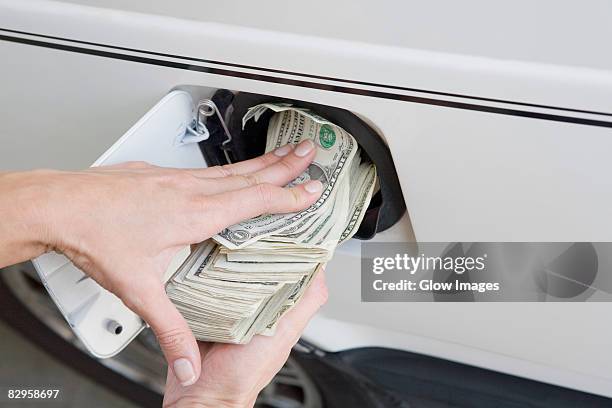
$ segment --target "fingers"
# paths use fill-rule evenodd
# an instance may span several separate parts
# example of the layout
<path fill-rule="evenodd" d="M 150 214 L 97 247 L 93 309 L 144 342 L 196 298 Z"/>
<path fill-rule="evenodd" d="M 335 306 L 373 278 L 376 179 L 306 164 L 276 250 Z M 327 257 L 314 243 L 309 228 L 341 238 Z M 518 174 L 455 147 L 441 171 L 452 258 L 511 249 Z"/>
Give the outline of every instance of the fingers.
<path fill-rule="evenodd" d="M 262 214 L 268 214 L 287 213 L 300 211 L 311 205 L 320 197 L 323 187 L 321 182 L 317 180 L 312 180 L 306 183 L 290 188 L 284 188 L 270 184 L 260 184 L 244 189 L 231 191 L 206 197 L 203 211 L 198 211 L 199 223 L 203 226 L 202 230 L 211 233 L 210 229 L 213 228 L 215 233 L 228 226 Z"/>
<path fill-rule="evenodd" d="M 284 186 L 304 172 L 312 161 L 316 153 L 316 148 L 314 143 L 310 140 L 306 140 L 293 149 L 289 148 L 290 153 L 286 154 L 283 158 L 257 171 L 250 173 L 214 179 L 207 179 L 203 186 L 206 190 L 206 194 L 213 194 L 250 187 L 259 184 L 267 183 L 279 186 Z"/>
<path fill-rule="evenodd" d="M 251 341 L 248 346 L 252 350 L 256 350 L 256 354 L 265 360 L 260 363 L 261 368 L 264 372 L 263 379 L 264 377 L 264 386 L 280 368 L 285 361 L 292 347 L 298 340 L 310 320 L 324 303 L 326 303 L 328 295 L 324 274 L 324 269 L 320 269 L 311 284 L 297 304 L 282 317 L 278 323 L 275 334 L 271 337 L 263 336 L 255 336 Z M 248 349 L 243 352 L 248 353 Z"/>
<path fill-rule="evenodd" d="M 253 159 L 247 160 L 232 164 L 221 166 L 217 166 L 201 169 L 192 169 L 191 172 L 198 177 L 207 178 L 214 178 L 236 176 L 255 172 L 279 161 L 293 150 L 293 145 L 285 145 L 273 151 Z"/>
<path fill-rule="evenodd" d="M 279 347 L 292 347 L 297 341 L 310 320 L 322 305 L 326 303 L 328 296 L 328 290 L 325 282 L 324 269 L 322 268 L 313 280 L 311 284 L 297 304 L 282 317 L 278 324 L 275 336 L 278 336 L 284 344 Z"/>
<path fill-rule="evenodd" d="M 292 348 L 299 339 L 307 324 L 319 309 L 327 300 L 328 294 L 324 276 L 324 270 L 320 269 L 317 273 L 310 286 L 296 305 L 283 316 L 279 321 L 274 336 L 270 337 L 257 336 L 251 340 L 250 346 L 256 348 L 260 355 L 268 356 L 268 362 L 262 364 L 264 369 L 259 389 L 263 388 L 271 379 L 276 372 L 280 369 L 286 360 Z"/>
<path fill-rule="evenodd" d="M 201 359 L 197 342 L 192 332 L 182 316 L 168 298 L 162 285 L 158 284 L 152 288 L 148 288 L 140 298 L 140 302 L 130 305 L 151 327 L 155 334 L 171 370 L 182 385 L 187 386 L 196 382 L 201 372 Z"/>

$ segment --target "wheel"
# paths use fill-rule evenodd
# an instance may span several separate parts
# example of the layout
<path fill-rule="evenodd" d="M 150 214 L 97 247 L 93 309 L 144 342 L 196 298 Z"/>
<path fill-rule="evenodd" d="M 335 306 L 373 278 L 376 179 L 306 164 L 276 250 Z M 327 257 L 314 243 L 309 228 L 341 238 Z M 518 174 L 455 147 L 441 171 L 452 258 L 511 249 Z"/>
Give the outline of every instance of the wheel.
<path fill-rule="evenodd" d="M 162 402 L 166 371 L 166 364 L 153 333 L 148 329 L 144 330 L 130 345 L 115 357 L 107 359 L 98 359 L 89 355 L 82 346 L 45 290 L 32 264 L 28 262 L 0 270 L 0 318 L 54 358 L 61 356 L 61 362 L 73 368 L 116 393 L 142 406 L 160 407 Z M 324 408 L 323 400 L 318 388 L 293 354 L 285 365 L 267 387 L 261 392 L 256 404 L 257 408 Z"/>

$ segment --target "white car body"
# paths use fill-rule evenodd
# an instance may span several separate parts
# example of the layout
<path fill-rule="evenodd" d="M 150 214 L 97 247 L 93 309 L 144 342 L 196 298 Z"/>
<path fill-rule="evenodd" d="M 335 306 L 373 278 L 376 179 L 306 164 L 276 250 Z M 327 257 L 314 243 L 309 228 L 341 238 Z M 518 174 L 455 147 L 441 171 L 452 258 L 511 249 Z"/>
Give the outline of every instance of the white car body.
<path fill-rule="evenodd" d="M 612 3 L 551 1 L 373 2 L 360 1 L 258 2 L 73 0 L 69 1 L 0 0 L 0 171 L 45 167 L 75 169 L 87 167 L 163 96 L 178 85 L 193 85 L 273 95 L 340 107 L 358 114 L 383 135 L 392 152 L 408 212 L 398 224 L 373 238 L 377 241 L 612 241 L 612 54 L 604 49 L 612 34 Z M 340 248 L 326 270 L 331 299 L 307 328 L 304 338 L 329 351 L 371 346 L 387 347 L 426 354 L 597 394 L 612 397 L 612 329 L 609 303 L 363 303 L 360 298 L 360 241 L 353 240 Z"/>

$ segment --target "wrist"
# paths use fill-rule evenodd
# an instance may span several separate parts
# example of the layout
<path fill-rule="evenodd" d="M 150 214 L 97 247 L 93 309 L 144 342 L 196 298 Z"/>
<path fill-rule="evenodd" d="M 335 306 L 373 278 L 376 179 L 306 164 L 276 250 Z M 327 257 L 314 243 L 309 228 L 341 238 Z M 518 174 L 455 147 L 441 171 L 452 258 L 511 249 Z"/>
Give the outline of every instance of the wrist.
<path fill-rule="evenodd" d="M 22 172 L 0 173 L 0 211 L 3 215 L 3 219 L 0 225 L 0 267 L 28 260 L 40 255 L 47 251 L 51 246 L 49 227 L 48 207 L 52 200 L 49 194 L 49 182 L 58 172 L 47 170 L 38 170 Z"/>
<path fill-rule="evenodd" d="M 187 407 L 194 408 L 192 407 L 203 408 L 252 408 L 255 402 L 255 398 L 251 398 L 250 400 L 242 402 L 235 400 L 230 401 L 230 399 L 210 397 L 203 394 L 189 395 L 184 396 L 178 400 L 170 403 L 164 401 L 163 408 L 180 408 Z"/>

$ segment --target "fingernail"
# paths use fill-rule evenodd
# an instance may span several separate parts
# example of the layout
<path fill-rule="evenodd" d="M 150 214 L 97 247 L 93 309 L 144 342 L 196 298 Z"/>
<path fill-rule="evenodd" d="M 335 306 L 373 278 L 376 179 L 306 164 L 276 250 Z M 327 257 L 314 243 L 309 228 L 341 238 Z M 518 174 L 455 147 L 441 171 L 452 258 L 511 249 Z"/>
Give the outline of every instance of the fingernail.
<path fill-rule="evenodd" d="M 293 146 L 289 144 L 287 144 L 275 150 L 274 153 L 276 156 L 281 157 L 285 156 L 290 152 L 291 152 Z"/>
<path fill-rule="evenodd" d="M 175 375 L 183 387 L 184 386 L 188 386 L 193 384 L 196 380 L 195 372 L 191 363 L 188 359 L 184 358 L 180 358 L 175 361 L 173 365 L 173 370 Z"/>
<path fill-rule="evenodd" d="M 305 156 L 314 149 L 315 146 L 313 142 L 309 139 L 308 139 L 298 144 L 295 150 L 295 154 L 300 157 L 304 157 Z"/>
<path fill-rule="evenodd" d="M 307 192 L 312 193 L 317 193 L 322 191 L 322 187 L 323 187 L 322 183 L 318 180 L 312 180 L 304 184 L 304 187 Z"/>

